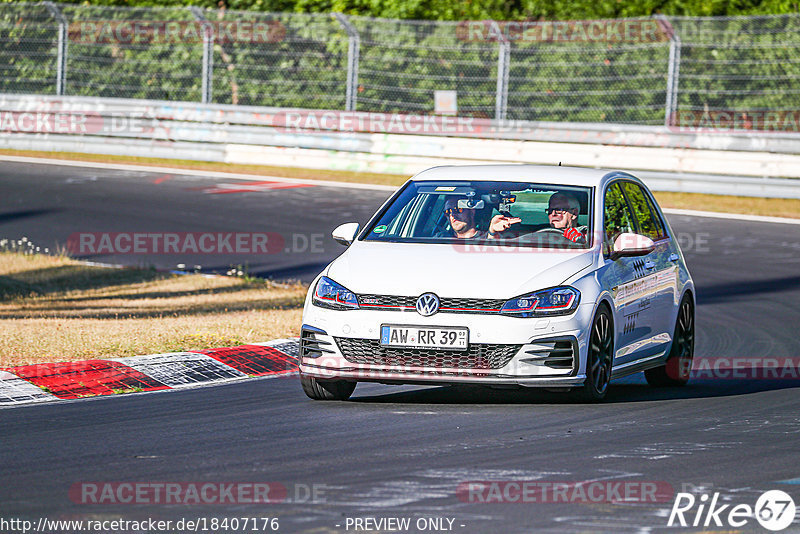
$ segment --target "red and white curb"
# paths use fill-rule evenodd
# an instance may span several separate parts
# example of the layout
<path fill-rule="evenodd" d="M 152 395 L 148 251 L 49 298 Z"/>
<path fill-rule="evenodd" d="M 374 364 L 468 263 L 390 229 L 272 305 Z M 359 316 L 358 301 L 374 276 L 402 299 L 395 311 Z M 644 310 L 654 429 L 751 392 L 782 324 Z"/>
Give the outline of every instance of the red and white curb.
<path fill-rule="evenodd" d="M 0 368 L 0 407 L 7 406 L 108 395 L 185 388 L 257 377 L 292 375 L 297 372 L 298 338 L 277 340 L 234 347 L 99 360 L 39 364 Z"/>

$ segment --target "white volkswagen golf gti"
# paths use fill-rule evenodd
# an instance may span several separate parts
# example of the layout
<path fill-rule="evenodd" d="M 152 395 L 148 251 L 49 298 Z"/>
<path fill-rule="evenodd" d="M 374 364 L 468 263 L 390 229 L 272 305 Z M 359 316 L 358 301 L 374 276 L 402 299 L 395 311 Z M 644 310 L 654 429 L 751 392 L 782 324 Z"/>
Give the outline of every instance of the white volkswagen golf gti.
<path fill-rule="evenodd" d="M 587 400 L 603 399 L 611 379 L 642 371 L 652 386 L 683 385 L 689 378 L 694 348 L 694 286 L 675 236 L 651 193 L 639 179 L 622 171 L 520 165 L 438 166 L 415 175 L 387 200 L 363 229 L 356 223 L 346 223 L 333 230 L 333 239 L 349 247 L 312 282 L 305 304 L 298 361 L 302 386 L 309 398 L 325 400 L 347 400 L 359 381 L 393 384 L 471 384 L 491 386 L 529 386 L 574 391 Z"/>

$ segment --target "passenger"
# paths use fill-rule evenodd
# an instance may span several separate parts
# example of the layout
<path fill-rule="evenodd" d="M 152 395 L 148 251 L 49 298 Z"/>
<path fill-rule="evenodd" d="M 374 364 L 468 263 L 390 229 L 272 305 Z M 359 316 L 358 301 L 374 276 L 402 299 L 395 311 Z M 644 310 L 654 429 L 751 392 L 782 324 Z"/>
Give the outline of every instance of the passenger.
<path fill-rule="evenodd" d="M 502 215 L 497 215 L 492 218 L 488 231 L 478 230 L 475 223 L 476 210 L 469 208 L 462 208 L 458 207 L 459 200 L 466 200 L 466 198 L 451 198 L 446 201 L 444 209 L 444 213 L 448 216 L 451 228 L 450 232 L 445 232 L 441 233 L 436 237 L 454 237 L 460 239 L 494 239 L 500 233 L 506 230 L 512 225 L 520 222 L 522 220 L 517 217 L 509 217 Z"/>

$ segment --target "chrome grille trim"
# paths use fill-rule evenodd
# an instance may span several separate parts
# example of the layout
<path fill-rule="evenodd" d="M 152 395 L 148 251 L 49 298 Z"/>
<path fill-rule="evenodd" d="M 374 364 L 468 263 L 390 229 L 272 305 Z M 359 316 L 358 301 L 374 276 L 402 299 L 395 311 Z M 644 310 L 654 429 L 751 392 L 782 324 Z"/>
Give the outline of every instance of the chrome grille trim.
<path fill-rule="evenodd" d="M 500 299 L 454 298 L 439 297 L 440 301 L 439 313 L 469 313 L 498 314 L 506 300 Z M 360 308 L 389 311 L 415 311 L 416 301 L 418 297 L 389 295 L 363 294 L 357 296 Z"/>

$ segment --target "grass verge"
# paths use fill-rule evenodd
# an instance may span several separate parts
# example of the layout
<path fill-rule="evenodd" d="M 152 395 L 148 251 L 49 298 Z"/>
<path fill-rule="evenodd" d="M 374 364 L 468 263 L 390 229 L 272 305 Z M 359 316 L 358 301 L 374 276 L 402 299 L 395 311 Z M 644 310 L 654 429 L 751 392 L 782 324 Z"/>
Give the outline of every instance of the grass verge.
<path fill-rule="evenodd" d="M 63 256 L 52 256 L 5 251 L 0 253 L 0 357 L 0 367 L 37 363 L 107 358 L 232 346 L 298 335 L 306 287 L 300 284 L 280 284 L 260 279 L 195 275 L 176 275 L 144 269 L 122 269 L 88 266 Z"/>
<path fill-rule="evenodd" d="M 327 170 L 204 162 L 137 157 L 58 152 L 7 150 L 0 150 L 0 154 L 16 156 L 51 158 L 78 161 L 156 166 L 168 168 L 201 170 L 306 179 L 311 179 L 399 186 L 407 180 L 408 176 L 403 175 Z M 659 204 L 665 208 L 673 208 L 779 217 L 800 218 L 800 199 L 777 199 L 705 194 L 662 192 L 654 192 Z"/>

